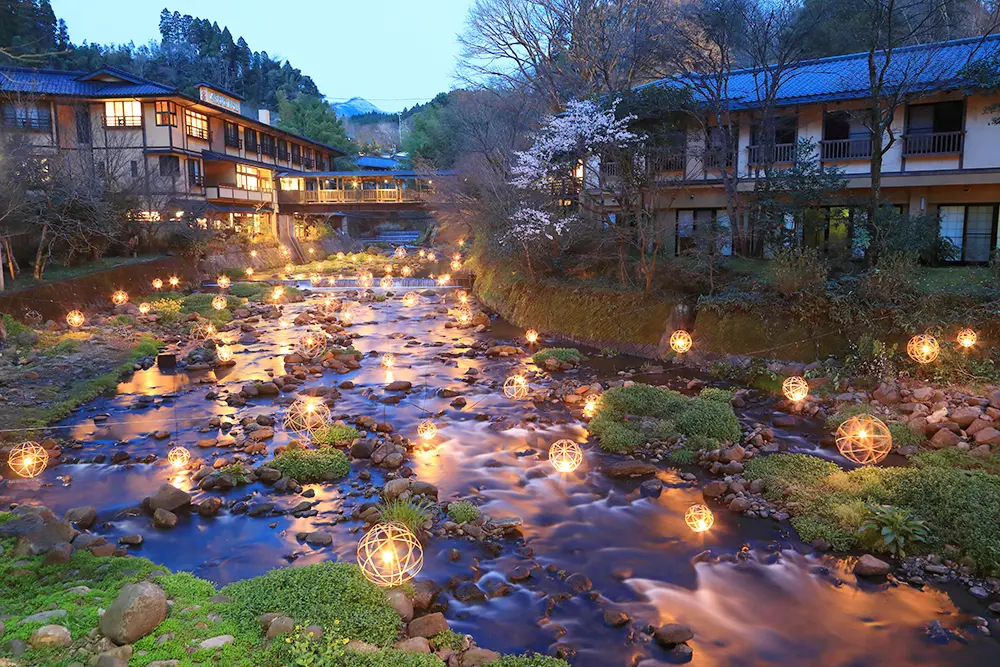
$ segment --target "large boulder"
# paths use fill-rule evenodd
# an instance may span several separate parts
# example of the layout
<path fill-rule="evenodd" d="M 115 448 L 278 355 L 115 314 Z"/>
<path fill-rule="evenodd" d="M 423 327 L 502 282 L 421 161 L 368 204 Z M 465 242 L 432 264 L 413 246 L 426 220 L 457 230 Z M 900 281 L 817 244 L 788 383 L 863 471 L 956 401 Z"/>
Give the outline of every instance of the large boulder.
<path fill-rule="evenodd" d="M 422 637 L 429 638 L 449 630 L 448 622 L 440 611 L 414 619 L 408 624 L 408 634 L 412 637 Z"/>
<path fill-rule="evenodd" d="M 864 577 L 879 577 L 886 576 L 890 572 L 892 568 L 890 564 L 866 553 L 856 563 L 853 571 L 857 576 Z"/>
<path fill-rule="evenodd" d="M 164 484 L 158 489 L 154 495 L 149 498 L 149 511 L 154 512 L 158 509 L 163 509 L 171 512 L 175 512 L 179 509 L 186 507 L 191 504 L 191 497 L 188 493 L 169 484 Z"/>
<path fill-rule="evenodd" d="M 70 631 L 62 625 L 46 625 L 36 629 L 31 635 L 29 639 L 30 645 L 35 648 L 50 647 L 68 647 L 72 645 L 72 637 Z"/>
<path fill-rule="evenodd" d="M 96 521 L 97 513 L 96 508 L 89 506 L 68 509 L 64 517 L 66 520 L 74 524 L 79 528 L 83 530 L 89 529 Z"/>
<path fill-rule="evenodd" d="M 168 607 L 166 595 L 161 588 L 150 582 L 141 582 L 125 586 L 100 620 L 99 629 L 101 633 L 119 645 L 130 644 L 151 633 L 167 616 Z"/>

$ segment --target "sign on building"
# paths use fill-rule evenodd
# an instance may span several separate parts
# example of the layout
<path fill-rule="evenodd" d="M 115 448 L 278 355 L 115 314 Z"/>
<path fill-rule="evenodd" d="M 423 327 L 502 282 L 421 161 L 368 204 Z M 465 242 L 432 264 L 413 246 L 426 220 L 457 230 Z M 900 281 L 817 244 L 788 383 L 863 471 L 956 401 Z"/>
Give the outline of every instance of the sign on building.
<path fill-rule="evenodd" d="M 240 113 L 240 101 L 235 98 L 204 86 L 199 87 L 201 100 L 214 105 L 228 110 L 238 114 Z"/>

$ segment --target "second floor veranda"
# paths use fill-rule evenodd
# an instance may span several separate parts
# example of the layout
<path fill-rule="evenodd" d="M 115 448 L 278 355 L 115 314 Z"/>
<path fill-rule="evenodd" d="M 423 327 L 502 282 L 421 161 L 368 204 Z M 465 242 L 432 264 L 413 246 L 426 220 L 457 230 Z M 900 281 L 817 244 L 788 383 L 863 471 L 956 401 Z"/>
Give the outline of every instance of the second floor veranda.
<path fill-rule="evenodd" d="M 341 171 L 310 174 L 281 174 L 279 181 L 279 203 L 296 204 L 418 204 L 430 201 L 435 193 L 435 180 L 449 176 L 451 172 L 381 171 Z"/>

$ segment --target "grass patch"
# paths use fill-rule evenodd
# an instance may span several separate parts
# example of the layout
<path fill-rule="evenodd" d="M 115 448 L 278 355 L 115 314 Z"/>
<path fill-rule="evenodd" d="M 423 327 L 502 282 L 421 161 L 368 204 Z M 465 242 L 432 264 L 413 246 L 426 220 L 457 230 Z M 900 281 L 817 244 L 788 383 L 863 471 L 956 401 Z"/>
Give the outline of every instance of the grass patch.
<path fill-rule="evenodd" d="M 533 362 L 538 366 L 543 366 L 546 360 L 553 358 L 561 362 L 574 365 L 578 365 L 583 360 L 583 356 L 576 348 L 549 348 L 538 351 L 532 357 Z"/>
<path fill-rule="evenodd" d="M 603 394 L 596 414 L 590 423 L 590 431 L 598 437 L 603 449 L 617 453 L 627 453 L 652 440 L 661 440 L 678 433 L 689 436 L 701 436 L 720 441 L 737 441 L 740 437 L 740 426 L 728 402 L 702 398 L 691 398 L 671 390 L 637 383 L 627 387 L 613 387 Z"/>
<path fill-rule="evenodd" d="M 449 630 L 429 638 L 430 643 L 435 651 L 444 649 L 448 649 L 454 651 L 460 651 L 464 644 L 464 636 Z"/>
<path fill-rule="evenodd" d="M 322 447 L 329 447 L 341 442 L 349 442 L 359 437 L 360 433 L 353 427 L 341 424 L 333 424 L 317 431 L 313 434 L 313 442 Z"/>
<path fill-rule="evenodd" d="M 398 498 L 380 505 L 380 518 L 382 522 L 398 522 L 406 526 L 412 532 L 417 533 L 431 518 L 434 504 L 425 499 L 406 499 Z"/>
<path fill-rule="evenodd" d="M 349 473 L 350 465 L 347 456 L 340 450 L 328 448 L 321 449 L 289 449 L 274 457 L 268 465 L 301 483 L 310 483 L 324 481 L 331 481 L 345 477 Z"/>
<path fill-rule="evenodd" d="M 488 663 L 487 667 L 570 667 L 566 661 L 557 658 L 535 654 L 530 655 L 526 654 L 517 656 L 503 656 L 499 659 L 492 662 Z"/>
<path fill-rule="evenodd" d="M 457 523 L 470 523 L 478 520 L 481 515 L 480 509 L 468 501 L 461 501 L 459 502 L 451 503 L 448 507 L 447 513 L 450 518 Z"/>

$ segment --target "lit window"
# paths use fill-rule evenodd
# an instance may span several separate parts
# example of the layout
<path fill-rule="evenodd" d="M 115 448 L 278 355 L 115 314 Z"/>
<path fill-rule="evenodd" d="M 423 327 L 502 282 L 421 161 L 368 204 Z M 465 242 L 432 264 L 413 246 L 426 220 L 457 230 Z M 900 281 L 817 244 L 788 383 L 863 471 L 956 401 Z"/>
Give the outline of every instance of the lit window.
<path fill-rule="evenodd" d="M 209 140 L 210 136 L 209 132 L 208 119 L 205 115 L 195 112 L 189 110 L 185 110 L 185 120 L 186 132 L 189 136 L 200 139 Z"/>
<path fill-rule="evenodd" d="M 105 125 L 108 127 L 137 127 L 141 126 L 142 120 L 142 112 L 141 103 L 136 100 L 122 100 L 120 101 L 109 101 L 105 102 Z"/>
<path fill-rule="evenodd" d="M 236 186 L 242 190 L 257 191 L 261 189 L 261 178 L 258 169 L 237 163 L 236 168 Z"/>
<path fill-rule="evenodd" d="M 155 104 L 155 121 L 157 126 L 177 126 L 177 109 L 175 103 L 168 101 L 157 101 Z"/>

